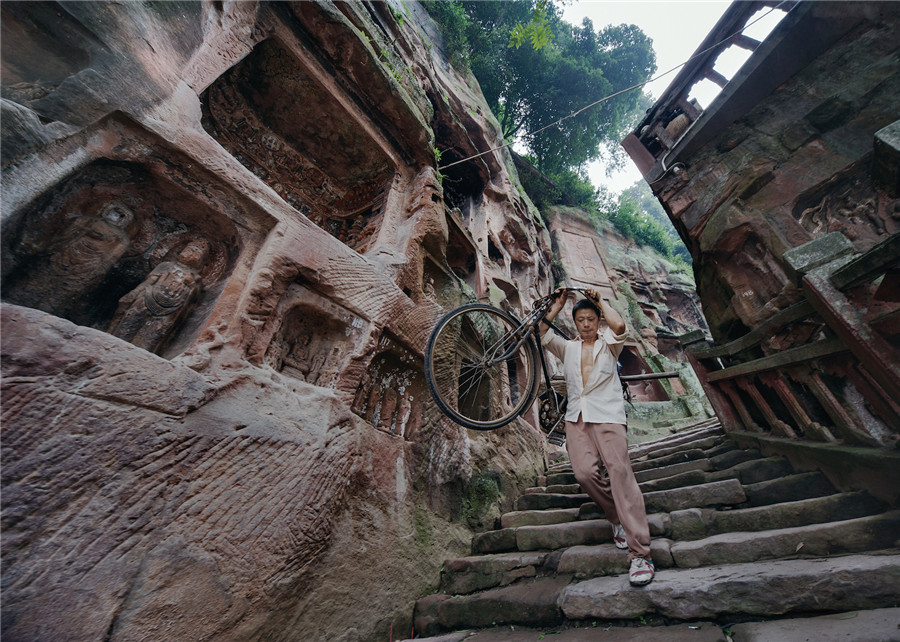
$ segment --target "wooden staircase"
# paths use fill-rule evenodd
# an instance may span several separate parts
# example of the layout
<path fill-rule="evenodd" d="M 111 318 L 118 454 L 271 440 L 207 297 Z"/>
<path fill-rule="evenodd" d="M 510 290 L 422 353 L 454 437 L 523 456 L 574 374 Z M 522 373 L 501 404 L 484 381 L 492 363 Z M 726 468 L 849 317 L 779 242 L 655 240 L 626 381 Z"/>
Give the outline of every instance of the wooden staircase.
<path fill-rule="evenodd" d="M 716 420 L 707 420 L 668 437 L 630 448 L 633 468 L 644 495 L 652 537 L 651 550 L 658 574 L 649 586 L 634 588 L 627 582 L 627 553 L 614 547 L 610 523 L 577 484 L 567 462 L 552 466 L 538 487 L 529 489 L 517 501 L 516 511 L 502 516 L 500 529 L 475 535 L 470 557 L 446 560 L 437 592 L 417 601 L 414 616 L 416 638 L 443 642 L 537 640 L 553 632 L 552 640 L 731 640 L 735 642 L 771 640 L 900 640 L 900 510 L 887 510 L 865 492 L 838 492 L 821 472 L 796 473 L 784 458 L 764 458 L 757 450 L 743 450 L 725 436 Z"/>

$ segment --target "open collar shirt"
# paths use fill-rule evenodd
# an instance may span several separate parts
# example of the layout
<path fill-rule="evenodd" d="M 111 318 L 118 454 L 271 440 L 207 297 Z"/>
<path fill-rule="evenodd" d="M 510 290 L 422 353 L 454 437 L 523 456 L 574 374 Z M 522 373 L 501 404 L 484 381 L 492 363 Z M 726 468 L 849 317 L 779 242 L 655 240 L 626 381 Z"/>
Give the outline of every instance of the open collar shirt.
<path fill-rule="evenodd" d="M 623 349 L 627 334 L 615 335 L 609 327 L 605 327 L 599 334 L 593 346 L 593 364 L 590 376 L 587 382 L 582 381 L 581 359 L 582 339 L 567 340 L 550 330 L 543 335 L 542 344 L 555 356 L 563 362 L 568 398 L 565 420 L 575 422 L 581 414 L 585 422 L 627 424 L 625 406 L 620 382 L 617 370 L 617 359 Z"/>

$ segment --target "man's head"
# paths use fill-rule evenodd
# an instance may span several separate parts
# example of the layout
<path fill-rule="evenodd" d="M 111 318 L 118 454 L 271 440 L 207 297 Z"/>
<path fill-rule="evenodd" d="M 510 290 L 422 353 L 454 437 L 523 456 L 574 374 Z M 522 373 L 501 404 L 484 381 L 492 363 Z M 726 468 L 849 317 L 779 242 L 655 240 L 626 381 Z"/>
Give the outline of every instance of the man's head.
<path fill-rule="evenodd" d="M 582 299 L 575 303 L 573 307 L 573 319 L 579 334 L 582 340 L 591 340 L 595 338 L 599 330 L 601 314 L 595 305 L 587 299 Z"/>

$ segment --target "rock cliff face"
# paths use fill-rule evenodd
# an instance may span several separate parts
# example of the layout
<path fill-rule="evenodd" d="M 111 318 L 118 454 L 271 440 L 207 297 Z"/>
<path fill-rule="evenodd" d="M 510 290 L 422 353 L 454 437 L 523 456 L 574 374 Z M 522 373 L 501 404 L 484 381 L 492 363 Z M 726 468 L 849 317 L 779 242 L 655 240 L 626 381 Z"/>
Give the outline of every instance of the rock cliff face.
<path fill-rule="evenodd" d="M 413 600 L 430 591 L 442 560 L 466 551 L 472 529 L 487 527 L 544 468 L 546 447 L 532 415 L 491 433 L 473 434 L 443 418 L 430 400 L 423 374 L 423 350 L 429 332 L 444 309 L 480 297 L 517 311 L 551 288 L 554 242 L 573 279 L 595 262 L 578 256 L 590 233 L 569 231 L 562 214 L 553 234 L 520 189 L 511 158 L 501 149 L 436 172 L 436 151 L 444 165 L 498 146 L 498 129 L 474 81 L 447 64 L 438 31 L 415 3 L 250 2 L 74 3 L 4 2 L 2 96 L 3 634 L 11 639 L 372 639 L 409 630 Z M 628 291 L 622 260 L 612 259 L 597 282 L 654 320 L 635 345 L 635 358 L 673 350 L 664 332 L 698 320 L 688 290 L 641 276 Z"/>

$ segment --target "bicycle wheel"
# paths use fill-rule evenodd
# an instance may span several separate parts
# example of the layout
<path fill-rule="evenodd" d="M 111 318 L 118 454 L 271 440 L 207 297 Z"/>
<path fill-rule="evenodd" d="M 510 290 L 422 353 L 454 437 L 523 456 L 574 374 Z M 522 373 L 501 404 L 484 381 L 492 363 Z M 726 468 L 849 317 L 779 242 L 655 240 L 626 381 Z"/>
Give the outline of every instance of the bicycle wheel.
<path fill-rule="evenodd" d="M 530 406 L 537 390 L 535 365 L 537 348 L 532 337 L 523 340 L 520 333 L 515 333 L 522 325 L 511 315 L 490 305 L 474 303 L 462 306 L 451 311 L 438 322 L 429 338 L 425 354 L 425 375 L 431 392 L 440 409 L 453 420 L 466 427 L 478 430 L 490 430 L 506 425 Z"/>

